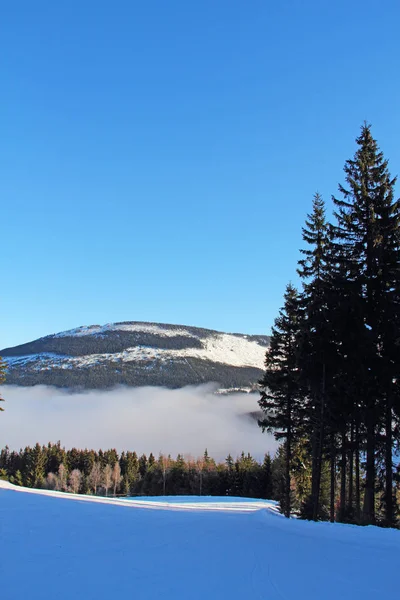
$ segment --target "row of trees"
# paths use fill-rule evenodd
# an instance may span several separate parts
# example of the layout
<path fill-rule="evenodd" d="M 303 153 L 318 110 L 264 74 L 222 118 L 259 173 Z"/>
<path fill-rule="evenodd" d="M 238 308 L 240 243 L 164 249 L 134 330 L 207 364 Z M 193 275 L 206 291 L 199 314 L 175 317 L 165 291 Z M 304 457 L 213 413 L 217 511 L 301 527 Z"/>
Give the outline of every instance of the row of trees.
<path fill-rule="evenodd" d="M 400 202 L 394 198 L 395 179 L 390 176 L 388 164 L 371 133 L 370 126 L 365 124 L 357 141 L 357 150 L 353 159 L 347 161 L 344 167 L 346 186 L 339 185 L 340 198 L 333 197 L 335 209 L 332 222 L 327 222 L 324 202 L 319 194 L 315 194 L 312 211 L 303 229 L 303 239 L 306 245 L 298 265 L 302 288 L 300 292 L 291 285 L 287 286 L 283 306 L 273 327 L 270 348 L 266 356 L 266 371 L 262 380 L 260 404 L 265 416 L 259 423 L 262 428 L 274 431 L 277 438 L 284 441 L 285 469 L 285 488 L 282 504 L 282 511 L 289 517 L 293 503 L 293 476 L 299 451 L 309 457 L 311 469 L 310 486 L 301 506 L 304 516 L 315 519 L 329 516 L 333 520 L 393 526 L 397 523 L 396 480 L 398 473 L 393 458 L 399 442 L 400 390 Z M 326 481 L 330 491 L 326 495 Z"/>
<path fill-rule="evenodd" d="M 69 474 L 63 462 L 59 467 L 57 473 L 49 472 L 45 481 L 40 482 L 40 486 L 52 490 L 75 493 L 76 494 L 82 491 L 82 489 L 95 495 L 101 490 L 107 497 L 111 488 L 115 497 L 120 490 L 122 478 L 119 462 L 116 462 L 112 468 L 109 463 L 103 468 L 99 462 L 95 462 L 92 467 L 90 472 L 86 479 L 83 472 L 75 467 Z M 22 486 L 20 471 L 17 471 L 16 476 L 11 476 L 9 480 Z"/>
<path fill-rule="evenodd" d="M 7 447 L 0 451 L 0 476 L 15 484 L 30 487 L 39 487 L 77 493 L 132 495 L 210 495 L 251 497 L 272 499 L 279 498 L 282 488 L 282 460 L 278 455 L 274 460 L 267 454 L 262 463 L 257 462 L 250 454 L 242 454 L 235 460 L 229 455 L 224 462 L 218 463 L 205 452 L 203 456 L 196 459 L 190 456 L 179 455 L 174 459 L 161 453 L 157 459 L 153 454 L 138 456 L 134 451 L 123 452 L 119 455 L 115 449 L 104 451 L 70 449 L 66 450 L 59 444 L 50 444 L 46 446 L 37 445 L 23 449 L 18 452 L 12 451 Z"/>

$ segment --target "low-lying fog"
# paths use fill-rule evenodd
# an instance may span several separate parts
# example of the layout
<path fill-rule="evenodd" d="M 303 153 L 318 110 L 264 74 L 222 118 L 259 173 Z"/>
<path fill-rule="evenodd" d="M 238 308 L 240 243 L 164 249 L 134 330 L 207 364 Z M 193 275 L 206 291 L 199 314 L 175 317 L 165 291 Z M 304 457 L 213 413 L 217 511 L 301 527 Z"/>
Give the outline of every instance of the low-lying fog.
<path fill-rule="evenodd" d="M 0 448 L 8 444 L 12 450 L 37 443 L 44 444 L 60 441 L 66 447 L 102 449 L 133 450 L 139 453 L 191 454 L 198 457 L 207 448 L 210 455 L 222 461 L 229 453 L 235 457 L 243 451 L 248 452 L 260 460 L 266 452 L 274 453 L 277 445 L 272 435 L 261 432 L 255 420 L 247 414 L 258 410 L 258 394 L 215 395 L 213 386 L 204 385 L 174 390 L 153 387 L 135 388 L 120 387 L 110 391 L 84 391 L 76 393 L 45 386 L 26 387 L 2 386 L 2 394 L 6 401 L 2 404 L 6 411 L 0 414 Z"/>

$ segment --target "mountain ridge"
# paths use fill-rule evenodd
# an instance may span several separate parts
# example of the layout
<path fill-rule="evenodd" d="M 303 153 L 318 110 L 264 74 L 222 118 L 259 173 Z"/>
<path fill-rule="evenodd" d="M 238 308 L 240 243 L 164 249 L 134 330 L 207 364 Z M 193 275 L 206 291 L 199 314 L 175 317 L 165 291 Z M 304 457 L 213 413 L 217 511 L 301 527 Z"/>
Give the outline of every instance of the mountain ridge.
<path fill-rule="evenodd" d="M 265 354 L 269 341 L 269 336 L 228 333 L 199 327 L 135 321 L 127 321 L 102 325 L 81 326 L 75 329 L 48 335 L 33 341 L 0 350 L 8 366 L 7 383 L 27 386 L 41 384 L 72 388 L 105 389 L 118 385 L 139 386 L 161 386 L 176 388 L 210 382 L 215 382 L 224 390 L 239 388 L 254 389 L 263 372 Z"/>

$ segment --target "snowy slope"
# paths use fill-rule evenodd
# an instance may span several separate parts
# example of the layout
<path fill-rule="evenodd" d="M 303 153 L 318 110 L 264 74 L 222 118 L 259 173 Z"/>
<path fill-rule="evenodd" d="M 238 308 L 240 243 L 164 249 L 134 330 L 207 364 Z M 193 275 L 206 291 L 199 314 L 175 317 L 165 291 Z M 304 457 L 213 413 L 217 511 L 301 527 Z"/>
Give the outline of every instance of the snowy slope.
<path fill-rule="evenodd" d="M 29 493 L 0 482 L 0 513 L 1 597 L 5 600 L 60 600 L 125 598 L 179 600 L 257 600 L 372 600 L 398 597 L 397 571 L 400 553 L 400 535 L 399 531 L 326 524 L 317 524 L 285 519 L 276 513 L 274 503 L 236 499 L 172 498 L 171 505 L 163 499 L 141 501 L 94 499 L 51 493 Z"/>
<path fill-rule="evenodd" d="M 219 383 L 222 388 L 250 388 L 255 385 L 262 373 L 268 341 L 268 336 L 250 336 L 242 334 L 229 334 L 199 328 L 150 323 L 128 322 L 103 325 L 87 326 L 51 335 L 29 343 L 0 351 L 9 366 L 8 382 L 23 385 L 48 384 L 70 387 L 74 386 L 104 388 L 119 384 L 138 386 L 149 385 L 162 385 L 173 388 L 193 384 L 199 384 L 211 381 Z"/>

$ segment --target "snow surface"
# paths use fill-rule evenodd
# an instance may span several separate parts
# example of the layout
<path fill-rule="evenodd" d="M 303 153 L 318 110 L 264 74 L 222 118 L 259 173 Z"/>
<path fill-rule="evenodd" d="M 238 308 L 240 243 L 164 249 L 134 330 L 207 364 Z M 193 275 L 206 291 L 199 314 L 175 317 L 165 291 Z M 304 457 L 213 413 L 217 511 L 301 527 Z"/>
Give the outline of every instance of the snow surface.
<path fill-rule="evenodd" d="M 0 544 L 1 598 L 5 600 L 56 600 L 127 598 L 142 600 L 255 600 L 371 600 L 399 597 L 397 576 L 400 552 L 400 531 L 288 520 L 276 513 L 275 503 L 248 499 L 179 497 L 114 500 L 22 489 L 0 481 Z"/>
<path fill-rule="evenodd" d="M 192 347 L 181 349 L 163 349 L 140 345 L 125 350 L 121 352 L 93 354 L 74 357 L 43 352 L 44 353 L 21 356 L 11 356 L 3 358 L 10 366 L 15 367 L 24 365 L 33 362 L 37 363 L 31 368 L 38 371 L 47 370 L 53 367 L 64 368 L 86 368 L 104 362 L 146 362 L 154 360 L 165 362 L 178 359 L 185 360 L 189 358 L 195 358 L 238 367 L 254 367 L 260 369 L 264 368 L 266 348 L 255 341 L 251 341 L 243 337 L 231 334 L 216 334 L 205 338 L 199 338 L 202 344 L 201 348 Z M 189 334 L 182 329 L 182 334 Z M 59 336 L 69 333 L 65 332 Z M 169 330 L 168 335 L 172 334 Z"/>
<path fill-rule="evenodd" d="M 98 325 L 87 326 L 83 326 L 55 334 L 51 337 L 78 337 L 91 335 L 98 336 L 103 336 L 106 332 L 115 331 L 134 332 L 152 334 L 165 337 L 174 337 L 178 336 L 197 337 L 185 329 L 178 327 L 166 328 L 159 326 L 161 325 L 146 323 L 110 323 L 102 326 Z"/>
<path fill-rule="evenodd" d="M 71 360 L 68 355 L 61 355 L 53 353 L 48 352 L 39 353 L 19 356 L 15 356 L 5 357 L 3 360 L 14 367 L 27 365 L 27 364 L 32 362 L 37 364 L 35 365 L 35 369 L 38 370 L 48 369 L 50 364 L 59 366 L 65 361 Z"/>

